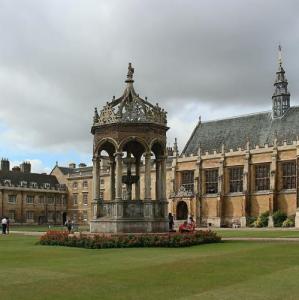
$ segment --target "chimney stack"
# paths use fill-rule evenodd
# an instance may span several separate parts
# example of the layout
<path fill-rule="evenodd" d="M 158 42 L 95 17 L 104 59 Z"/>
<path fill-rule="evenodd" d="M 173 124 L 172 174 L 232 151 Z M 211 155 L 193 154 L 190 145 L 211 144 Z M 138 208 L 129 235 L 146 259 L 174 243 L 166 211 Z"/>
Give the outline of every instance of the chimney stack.
<path fill-rule="evenodd" d="M 76 164 L 74 163 L 69 163 L 69 168 L 71 169 L 75 169 L 76 168 Z"/>

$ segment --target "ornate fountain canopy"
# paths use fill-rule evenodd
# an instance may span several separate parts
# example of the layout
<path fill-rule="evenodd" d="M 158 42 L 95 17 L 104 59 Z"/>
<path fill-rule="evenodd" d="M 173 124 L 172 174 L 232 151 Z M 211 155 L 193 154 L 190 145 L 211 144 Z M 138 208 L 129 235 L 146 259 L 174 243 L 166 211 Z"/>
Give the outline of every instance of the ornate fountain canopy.
<path fill-rule="evenodd" d="M 125 81 L 127 85 L 122 96 L 120 98 L 116 99 L 113 97 L 112 101 L 107 103 L 100 112 L 100 115 L 95 107 L 95 111 L 93 123 L 94 126 L 110 124 L 117 123 L 154 123 L 166 126 L 167 122 L 167 114 L 164 110 L 160 108 L 158 104 L 154 105 L 148 102 L 146 96 L 143 100 L 135 91 L 133 85 L 134 81 L 133 79 L 134 69 L 129 62 L 127 77 L 126 81 Z"/>

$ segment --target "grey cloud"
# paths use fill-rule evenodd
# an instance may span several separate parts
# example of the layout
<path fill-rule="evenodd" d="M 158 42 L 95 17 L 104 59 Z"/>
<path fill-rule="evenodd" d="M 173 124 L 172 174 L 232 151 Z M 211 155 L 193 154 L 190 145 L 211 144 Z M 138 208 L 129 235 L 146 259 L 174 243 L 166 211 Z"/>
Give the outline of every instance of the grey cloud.
<path fill-rule="evenodd" d="M 1 106 L 0 121 L 21 135 L 31 132 L 27 142 L 34 147 L 46 148 L 57 147 L 76 147 L 80 151 L 89 151 L 91 138 L 89 133 L 94 105 L 100 107 L 114 95 L 118 96 L 122 93 L 128 60 L 132 62 L 135 68 L 136 89 L 140 94 L 149 96 L 150 101 L 159 102 L 169 111 L 169 118 L 173 120 L 176 113 L 183 111 L 186 104 L 197 105 L 204 115 L 208 103 L 210 109 L 215 108 L 215 118 L 221 116 L 219 105 L 225 106 L 234 113 L 248 112 L 271 107 L 272 85 L 276 69 L 277 43 L 282 42 L 285 67 L 289 81 L 293 105 L 298 98 L 299 87 L 296 83 L 299 77 L 299 63 L 297 58 L 299 31 L 299 1 L 116 1 L 29 1 L 5 0 L 0 2 L 0 102 Z M 171 139 L 175 134 L 175 127 L 170 132 Z M 189 123 L 196 123 L 196 118 Z"/>

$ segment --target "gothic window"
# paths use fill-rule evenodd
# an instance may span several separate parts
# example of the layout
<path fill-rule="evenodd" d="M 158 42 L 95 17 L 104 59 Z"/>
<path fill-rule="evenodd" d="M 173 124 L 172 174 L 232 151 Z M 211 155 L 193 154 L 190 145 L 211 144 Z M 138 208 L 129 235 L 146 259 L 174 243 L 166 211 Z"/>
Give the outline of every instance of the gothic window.
<path fill-rule="evenodd" d="M 83 193 L 83 203 L 84 205 L 88 205 L 88 193 Z"/>
<path fill-rule="evenodd" d="M 206 193 L 209 194 L 213 194 L 218 193 L 218 169 L 211 169 L 205 171 L 206 187 Z"/>
<path fill-rule="evenodd" d="M 256 165 L 255 168 L 255 190 L 258 191 L 269 190 L 270 188 L 270 165 L 268 164 L 262 164 L 260 165 Z"/>
<path fill-rule="evenodd" d="M 293 162 L 286 162 L 282 164 L 283 189 L 295 189 L 296 187 L 296 165 L 295 161 L 291 161 Z"/>
<path fill-rule="evenodd" d="M 243 167 L 235 167 L 229 169 L 229 173 L 230 193 L 241 192 L 243 191 Z"/>
<path fill-rule="evenodd" d="M 183 171 L 181 174 L 182 178 L 181 176 L 182 181 L 182 185 L 185 189 L 187 191 L 193 192 L 194 190 L 194 171 Z"/>

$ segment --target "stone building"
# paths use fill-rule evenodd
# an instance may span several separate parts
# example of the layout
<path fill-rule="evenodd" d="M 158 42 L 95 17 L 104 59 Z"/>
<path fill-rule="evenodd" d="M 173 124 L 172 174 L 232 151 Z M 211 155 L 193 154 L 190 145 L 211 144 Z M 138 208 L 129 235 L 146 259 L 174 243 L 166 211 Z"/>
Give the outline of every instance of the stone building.
<path fill-rule="evenodd" d="M 297 173 L 299 153 L 299 107 L 290 106 L 290 94 L 288 90 L 288 84 L 282 64 L 281 55 L 279 51 L 279 62 L 274 85 L 274 92 L 272 98 L 272 110 L 270 111 L 206 122 L 199 121 L 180 156 L 177 156 L 173 162 L 173 177 L 175 181 L 170 210 L 179 218 L 185 219 L 189 213 L 195 216 L 198 224 L 205 225 L 209 223 L 213 226 L 230 226 L 235 223 L 243 227 L 246 226 L 246 217 L 258 217 L 263 212 L 270 211 L 269 226 L 273 224 L 271 216 L 275 210 L 282 210 L 290 216 L 295 215 L 298 206 Z"/>
<path fill-rule="evenodd" d="M 28 162 L 21 163 L 20 167 L 14 167 L 10 171 L 10 162 L 6 159 L 1 159 L 0 182 L 0 216 L 8 216 L 12 223 L 25 224 L 62 224 L 66 218 L 67 212 L 66 200 L 67 192 L 65 185 L 59 183 L 56 177 L 52 175 L 32 173 L 31 170 L 31 164 Z"/>
<path fill-rule="evenodd" d="M 176 140 L 173 147 L 168 149 L 168 156 L 166 166 L 166 193 L 168 201 L 168 210 L 173 213 L 177 220 L 184 220 L 189 215 L 193 215 L 201 226 L 205 226 L 209 223 L 213 226 L 231 226 L 235 224 L 245 227 L 247 217 L 256 217 L 264 212 L 269 211 L 271 216 L 275 210 L 282 210 L 290 216 L 295 215 L 298 204 L 297 177 L 297 169 L 299 153 L 299 107 L 291 106 L 287 80 L 280 56 L 274 84 L 274 92 L 272 98 L 272 110 L 253 114 L 205 122 L 199 121 L 180 155 Z M 61 182 L 68 186 L 70 199 L 75 198 L 69 202 L 68 211 L 81 214 L 81 219 L 86 219 L 83 214 L 91 219 L 91 211 L 92 167 L 76 168 L 67 168 L 57 167 L 52 173 Z M 102 160 L 101 169 L 101 198 L 109 200 L 111 187 L 109 178 L 110 166 L 109 161 Z M 154 184 L 156 174 L 154 168 L 154 160 L 151 160 L 151 197 L 154 198 L 155 189 Z M 84 180 L 88 180 L 88 205 L 84 204 L 83 195 Z M 144 182 L 144 164 L 141 160 L 140 177 L 140 183 Z M 124 193 L 126 189 L 124 184 L 122 188 Z M 144 197 L 143 190 L 140 197 Z"/>
<path fill-rule="evenodd" d="M 299 107 L 291 106 L 288 84 L 282 64 L 281 55 L 279 50 L 279 61 L 274 84 L 274 92 L 272 98 L 272 109 L 268 111 L 218 120 L 203 122 L 199 120 L 181 154 L 175 141 L 173 148 L 167 148 L 167 159 L 163 154 L 166 176 L 166 183 L 163 189 L 168 202 L 168 211 L 173 213 L 177 220 L 185 220 L 190 214 L 195 217 L 198 225 L 205 226 L 209 224 L 216 227 L 237 224 L 244 227 L 248 217 L 256 217 L 268 210 L 270 214 L 269 226 L 273 225 L 271 215 L 277 210 L 282 210 L 289 216 L 295 215 L 298 205 L 299 194 L 297 189 L 299 153 Z M 34 211 L 33 223 L 46 221 L 46 212 L 51 213 L 57 211 L 82 224 L 88 224 L 94 215 L 92 193 L 96 182 L 98 197 L 102 203 L 109 202 L 116 194 L 116 182 L 112 180 L 110 174 L 115 172 L 116 162 L 109 153 L 112 148 L 103 142 L 105 155 L 96 164 L 97 170 L 91 166 L 71 164 L 67 167 L 55 166 L 51 173 L 52 176 L 30 173 L 26 164 L 12 171 L 7 171 L 7 161 L 3 160 L 3 169 L 0 173 L 0 210 L 14 218 L 19 222 L 26 222 L 26 213 L 31 218 L 30 211 Z M 139 160 L 139 184 L 144 187 L 151 185 L 151 189 L 140 188 L 134 184 L 129 187 L 130 199 L 135 200 L 147 198 L 155 199 L 157 190 L 156 179 L 156 159 L 152 154 L 146 165 L 145 158 Z M 66 204 L 55 208 L 52 204 L 39 204 L 39 195 L 46 197 L 67 197 Z M 128 184 L 117 182 L 118 198 L 127 199 L 128 193 Z M 123 162 L 122 177 L 127 175 L 129 158 Z M 135 161 L 131 161 L 129 164 L 134 177 L 136 168 Z M 95 171 L 101 174 L 99 182 L 95 181 Z M 135 126 L 136 136 L 140 133 L 138 125 Z M 34 206 L 30 202 L 30 195 L 34 196 Z M 96 123 L 99 117 L 96 110 L 94 122 Z M 118 99 L 113 98 L 111 104 L 117 104 Z M 105 116 L 112 112 L 106 109 Z M 146 168 L 148 173 L 145 179 Z"/>

